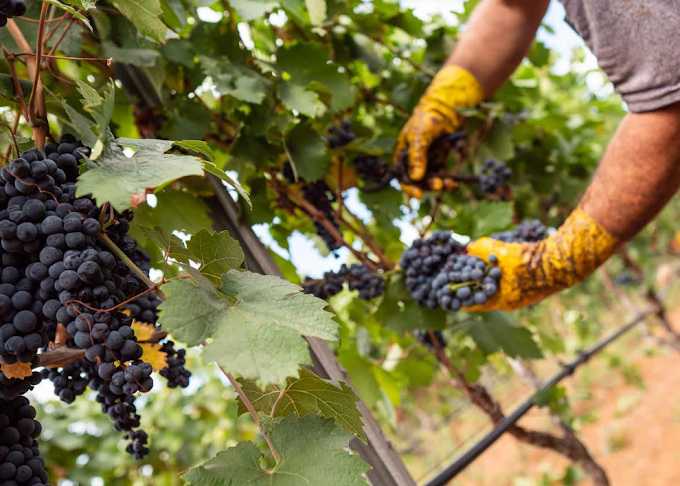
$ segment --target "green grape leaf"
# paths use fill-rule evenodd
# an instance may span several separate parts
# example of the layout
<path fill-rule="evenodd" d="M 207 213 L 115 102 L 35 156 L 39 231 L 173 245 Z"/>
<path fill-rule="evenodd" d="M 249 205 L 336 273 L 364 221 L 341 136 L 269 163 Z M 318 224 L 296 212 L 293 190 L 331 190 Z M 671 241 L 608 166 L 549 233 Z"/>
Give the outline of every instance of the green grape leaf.
<path fill-rule="evenodd" d="M 140 205 L 145 199 L 145 195 L 169 183 L 186 176 L 200 176 L 204 174 L 202 161 L 194 156 L 169 154 L 147 148 L 153 141 L 135 141 L 139 150 L 131 157 L 127 157 L 119 145 L 133 145 L 129 139 L 114 140 L 109 131 L 102 153 L 96 160 L 97 167 L 89 170 L 80 175 L 77 192 L 78 196 L 90 194 L 102 204 L 109 201 L 117 210 L 122 210 Z"/>
<path fill-rule="evenodd" d="M 501 202 L 481 201 L 474 210 L 474 217 L 475 227 L 471 237 L 476 238 L 487 236 L 492 233 L 504 230 L 510 226 L 512 222 L 514 206 L 513 202 Z"/>
<path fill-rule="evenodd" d="M 214 163 L 209 161 L 205 161 L 203 165 L 205 171 L 217 177 L 231 186 L 235 189 L 238 193 L 246 202 L 252 210 L 252 203 L 248 194 L 242 186 L 225 173 L 225 171 L 218 167 Z"/>
<path fill-rule="evenodd" d="M 300 486 L 304 485 L 315 486 L 327 485 L 338 486 L 368 486 L 363 474 L 371 468 L 356 455 L 350 454 L 346 449 L 352 435 L 337 427 L 332 420 L 320 418 L 314 415 L 298 419 L 291 415 L 273 427 L 270 437 L 273 447 L 280 457 L 278 464 L 270 471 L 261 468 L 262 454 L 253 442 L 242 442 L 235 447 L 219 453 L 210 461 L 187 472 L 182 478 L 192 486 Z"/>
<path fill-rule="evenodd" d="M 207 143 L 203 141 L 193 140 L 182 140 L 182 141 L 173 142 L 173 146 L 199 154 L 204 156 L 211 162 L 215 162 L 215 154 Z"/>
<path fill-rule="evenodd" d="M 277 56 L 279 69 L 287 75 L 287 80 L 281 83 L 279 87 L 279 94 L 284 105 L 289 109 L 294 110 L 311 117 L 316 117 L 323 114 L 326 110 L 322 99 L 330 99 L 329 106 L 332 111 L 338 111 L 346 109 L 353 105 L 355 94 L 355 90 L 346 74 L 339 72 L 336 64 L 327 62 L 330 58 L 329 50 L 321 44 L 299 43 L 291 47 L 279 49 Z"/>
<path fill-rule="evenodd" d="M 83 22 L 83 24 L 87 26 L 90 31 L 93 32 L 93 29 L 88 19 L 76 9 L 69 5 L 63 3 L 57 0 L 43 0 L 44 2 L 52 5 L 67 12 L 72 15 L 76 18 Z M 81 6 L 80 8 L 86 9 L 91 7 L 85 7 Z"/>
<path fill-rule="evenodd" d="M 420 307 L 414 302 L 405 286 L 403 273 L 395 272 L 388 277 L 385 282 L 385 291 L 379 304 L 375 311 L 374 315 L 383 325 L 397 332 L 402 333 L 417 329 L 426 330 L 441 330 L 445 328 L 447 319 L 446 312 L 440 309 L 434 310 L 424 307 Z"/>
<path fill-rule="evenodd" d="M 279 6 L 279 2 L 270 0 L 230 0 L 229 3 L 237 12 L 242 19 L 247 22 L 253 20 L 263 17 L 266 14 Z"/>
<path fill-rule="evenodd" d="M 144 236 L 152 241 L 171 258 L 179 262 L 186 263 L 195 258 L 194 254 L 189 250 L 185 246 L 181 239 L 172 233 L 169 229 L 157 226 L 150 228 L 139 226 L 139 230 Z"/>
<path fill-rule="evenodd" d="M 111 80 L 108 85 L 108 89 L 102 97 L 98 91 L 85 82 L 80 80 L 76 80 L 78 92 L 84 97 L 81 101 L 84 110 L 92 116 L 96 123 L 91 129 L 99 138 L 103 138 L 107 132 L 113 113 L 115 98 L 115 86 Z"/>
<path fill-rule="evenodd" d="M 219 285 L 222 280 L 222 275 L 226 274 L 229 270 L 240 268 L 244 261 L 244 254 L 238 242 L 226 231 L 214 233 L 202 228 L 200 231 L 193 235 L 187 244 L 187 250 L 194 256 L 190 258 L 200 264 L 199 272 L 215 285 Z"/>
<path fill-rule="evenodd" d="M 8 100 L 12 100 L 16 96 L 15 89 L 14 81 L 11 75 L 2 73 L 0 73 L 0 97 Z M 20 79 L 19 82 L 24 98 L 29 97 L 33 86 L 32 82 L 26 80 Z"/>
<path fill-rule="evenodd" d="M 531 333 L 528 329 L 515 325 L 510 318 L 501 312 L 490 312 L 477 315 L 479 318 L 459 324 L 456 330 L 470 335 L 481 351 L 488 355 L 501 351 L 510 357 L 532 359 L 539 359 L 543 357 L 543 353 L 534 340 Z"/>
<path fill-rule="evenodd" d="M 157 205 L 153 208 L 146 204 L 142 204 L 136 209 L 132 227 L 141 226 L 152 227 L 156 224 L 162 223 L 164 228 L 170 231 L 181 231 L 188 234 L 194 234 L 203 228 L 209 227 L 212 223 L 208 208 L 203 200 L 183 191 L 166 188 L 156 193 Z M 135 239 L 139 239 L 143 235 L 135 235 Z"/>
<path fill-rule="evenodd" d="M 114 0 L 113 2 L 120 12 L 132 22 L 142 34 L 146 35 L 157 41 L 161 42 L 165 41 L 168 29 L 161 20 L 162 10 L 160 0 Z"/>
<path fill-rule="evenodd" d="M 111 42 L 104 42 L 102 46 L 103 48 L 103 52 L 106 57 L 113 58 L 114 62 L 121 64 L 129 64 L 141 67 L 151 67 L 155 65 L 160 55 L 158 50 L 135 48 L 126 48 L 120 47 Z"/>
<path fill-rule="evenodd" d="M 312 129 L 310 125 L 306 123 L 298 124 L 288 135 L 286 145 L 291 164 L 294 165 L 300 178 L 310 181 L 317 180 L 326 175 L 330 168 L 331 161 L 325 144 L 321 136 Z"/>
<path fill-rule="evenodd" d="M 253 379 L 264 385 L 283 382 L 288 376 L 297 376 L 299 364 L 311 364 L 307 343 L 301 335 L 311 336 L 334 341 L 338 341 L 337 324 L 330 313 L 324 310 L 326 301 L 301 293 L 301 288 L 280 278 L 232 270 L 222 276 L 222 284 L 218 289 L 228 301 L 203 286 L 199 287 L 186 280 L 172 281 L 162 286 L 169 299 L 161 305 L 161 310 L 164 328 L 176 338 L 194 346 L 209 338 L 213 340 L 204 348 L 203 359 L 206 363 L 213 362 L 248 379 Z"/>
<path fill-rule="evenodd" d="M 256 411 L 271 415 L 273 407 L 282 392 L 284 393 L 274 412 L 274 417 L 284 417 L 294 413 L 300 418 L 317 413 L 324 417 L 335 419 L 337 425 L 367 442 L 363 429 L 362 416 L 358 409 L 356 404 L 360 399 L 352 389 L 344 383 L 321 379 L 308 369 L 302 368 L 300 372 L 300 378 L 288 378 L 285 388 L 275 385 L 268 386 L 263 391 L 254 381 L 239 379 L 243 390 L 254 407 Z M 244 404 L 239 400 L 238 414 L 241 415 L 248 412 Z"/>
<path fill-rule="evenodd" d="M 326 0 L 305 0 L 305 4 L 308 12 L 311 24 L 315 26 L 319 26 L 323 24 L 327 17 L 327 5 Z"/>
<path fill-rule="evenodd" d="M 78 7 L 79 9 L 88 10 L 96 6 L 97 0 L 72 0 L 71 3 L 72 3 Z"/>
<path fill-rule="evenodd" d="M 248 103 L 257 104 L 261 104 L 265 98 L 270 84 L 269 80 L 251 68 L 230 62 L 226 63 L 221 59 L 214 58 L 206 56 L 199 56 L 204 72 L 212 78 L 216 89 L 220 94 L 232 96 L 237 99 Z"/>

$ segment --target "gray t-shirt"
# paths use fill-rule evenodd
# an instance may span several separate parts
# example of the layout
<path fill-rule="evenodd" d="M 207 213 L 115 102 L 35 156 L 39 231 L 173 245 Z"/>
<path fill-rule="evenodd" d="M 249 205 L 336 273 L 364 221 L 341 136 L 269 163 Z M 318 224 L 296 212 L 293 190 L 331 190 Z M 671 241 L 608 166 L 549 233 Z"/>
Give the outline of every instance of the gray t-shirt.
<path fill-rule="evenodd" d="M 598 60 L 598 64 L 627 103 L 631 112 L 643 112 L 658 109 L 680 100 L 680 0 L 561 0 L 565 8 L 567 22 L 579 33 Z"/>

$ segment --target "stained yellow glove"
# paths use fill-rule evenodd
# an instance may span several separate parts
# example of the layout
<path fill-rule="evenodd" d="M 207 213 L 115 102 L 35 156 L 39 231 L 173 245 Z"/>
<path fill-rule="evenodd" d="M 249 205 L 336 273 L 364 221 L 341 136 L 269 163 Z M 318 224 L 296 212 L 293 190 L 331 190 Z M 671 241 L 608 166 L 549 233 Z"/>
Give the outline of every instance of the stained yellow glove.
<path fill-rule="evenodd" d="M 572 286 L 584 280 L 620 248 L 622 242 L 610 234 L 593 219 L 580 209 L 576 209 L 569 217 L 557 232 L 540 242 L 534 243 L 506 243 L 488 238 L 483 238 L 468 245 L 468 253 L 488 261 L 488 255 L 497 255 L 502 273 L 498 292 L 483 305 L 471 307 L 464 309 L 470 311 L 513 310 L 533 304 L 556 292 Z"/>
<path fill-rule="evenodd" d="M 462 124 L 463 117 L 458 110 L 472 108 L 481 102 L 484 97 L 483 88 L 471 73 L 458 66 L 447 66 L 437 74 L 414 110 L 411 117 L 403 128 L 398 141 L 394 157 L 395 164 L 404 150 L 408 151 L 409 178 L 415 181 L 421 181 L 427 172 L 428 150 L 433 141 L 444 135 L 455 133 Z M 403 185 L 405 192 L 419 198 L 423 191 L 417 186 Z M 439 178 L 438 182 L 430 181 L 429 189 L 438 190 L 445 186 Z"/>

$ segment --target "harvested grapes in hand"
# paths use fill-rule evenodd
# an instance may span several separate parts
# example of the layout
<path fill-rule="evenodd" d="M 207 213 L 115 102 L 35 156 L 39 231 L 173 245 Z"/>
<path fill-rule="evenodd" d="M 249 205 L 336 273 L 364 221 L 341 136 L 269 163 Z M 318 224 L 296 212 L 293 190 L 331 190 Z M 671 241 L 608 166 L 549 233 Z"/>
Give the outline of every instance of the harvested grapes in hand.
<path fill-rule="evenodd" d="M 466 253 L 465 246 L 454 240 L 449 232 L 437 231 L 429 238 L 416 240 L 410 248 L 403 253 L 400 264 L 404 270 L 406 285 L 411 295 L 418 305 L 434 309 L 439 308 L 454 312 L 466 307 L 483 304 L 497 292 L 502 270 L 496 266 L 498 262 L 496 255 L 491 255 L 488 262 Z"/>
<path fill-rule="evenodd" d="M 492 234 L 490 238 L 505 242 L 535 242 L 543 240 L 547 237 L 547 228 L 538 220 L 522 222 L 516 229 Z"/>

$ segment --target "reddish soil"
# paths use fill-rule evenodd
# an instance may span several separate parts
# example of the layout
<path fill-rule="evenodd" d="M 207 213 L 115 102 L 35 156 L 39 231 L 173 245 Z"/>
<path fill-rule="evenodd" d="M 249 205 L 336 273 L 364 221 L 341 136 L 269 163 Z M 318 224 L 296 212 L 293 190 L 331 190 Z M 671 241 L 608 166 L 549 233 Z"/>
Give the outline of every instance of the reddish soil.
<path fill-rule="evenodd" d="M 640 355 L 632 357 L 645 384 L 645 389 L 626 384 L 621 377 L 621 373 L 610 370 L 591 378 L 595 381 L 587 388 L 595 393 L 575 405 L 578 414 L 591 411 L 597 419 L 581 426 L 579 434 L 599 463 L 607 471 L 612 486 L 677 486 L 680 482 L 680 353 L 666 349 L 653 356 Z M 558 482 L 539 483 L 538 479 L 546 473 L 558 478 L 569 463 L 553 452 L 541 450 L 519 443 L 507 434 L 451 484 L 465 486 L 519 486 L 545 484 L 562 484 Z M 542 429 L 551 428 L 545 413 L 539 410 L 524 419 L 523 425 Z M 671 315 L 676 327 L 680 329 L 680 308 Z M 570 389 L 578 388 L 578 377 L 568 385 Z M 591 482 L 586 478 L 580 485 L 592 486 Z M 587 369 L 578 372 L 589 374 Z"/>

